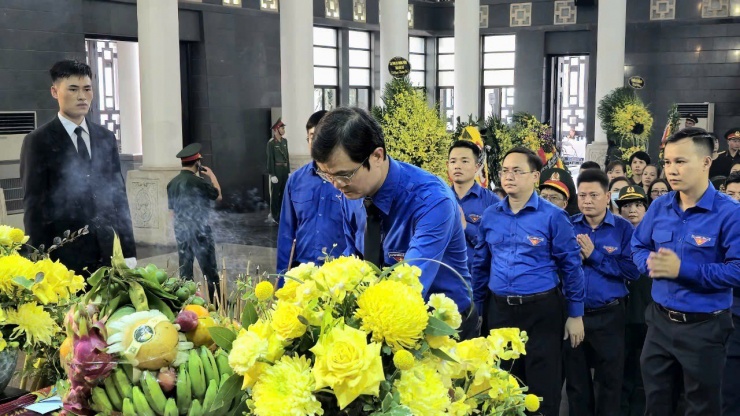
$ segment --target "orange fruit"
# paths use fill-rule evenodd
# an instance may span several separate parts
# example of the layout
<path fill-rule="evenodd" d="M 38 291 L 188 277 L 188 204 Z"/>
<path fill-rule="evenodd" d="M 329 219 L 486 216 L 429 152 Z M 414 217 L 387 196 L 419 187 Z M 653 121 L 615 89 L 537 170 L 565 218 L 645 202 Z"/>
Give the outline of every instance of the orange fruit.
<path fill-rule="evenodd" d="M 191 304 L 184 307 L 183 310 L 191 311 L 193 312 L 200 318 L 208 317 L 209 316 L 209 312 L 205 307 L 197 305 Z"/>
<path fill-rule="evenodd" d="M 187 340 L 193 343 L 195 347 L 199 347 L 204 345 L 210 347 L 214 342 L 208 329 L 209 328 L 217 325 L 215 320 L 209 316 L 199 317 L 198 321 L 198 325 L 195 330 L 186 333 Z"/>
<path fill-rule="evenodd" d="M 66 368 L 67 364 L 72 360 L 73 356 L 73 337 L 67 337 L 63 342 L 60 347 L 59 351 L 60 359 L 62 366 Z"/>

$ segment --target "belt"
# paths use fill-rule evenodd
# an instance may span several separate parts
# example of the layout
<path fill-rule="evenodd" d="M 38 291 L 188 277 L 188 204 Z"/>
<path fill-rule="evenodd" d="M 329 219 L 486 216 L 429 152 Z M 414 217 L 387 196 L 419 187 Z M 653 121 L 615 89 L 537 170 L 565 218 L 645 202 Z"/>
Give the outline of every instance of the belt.
<path fill-rule="evenodd" d="M 656 303 L 658 309 L 672 321 L 679 323 L 696 323 L 706 321 L 722 314 L 729 312 L 729 309 L 720 310 L 707 313 L 690 313 L 675 311 Z"/>
<path fill-rule="evenodd" d="M 510 306 L 516 306 L 525 304 L 541 300 L 556 292 L 558 288 L 554 288 L 547 291 L 526 295 L 520 295 L 500 296 L 493 293 L 493 298 L 498 302 L 503 303 Z"/>
<path fill-rule="evenodd" d="M 593 314 L 597 314 L 603 312 L 604 312 L 616 306 L 620 305 L 621 301 L 622 300 L 618 298 L 602 306 L 595 308 L 587 308 L 585 309 L 585 313 Z"/>

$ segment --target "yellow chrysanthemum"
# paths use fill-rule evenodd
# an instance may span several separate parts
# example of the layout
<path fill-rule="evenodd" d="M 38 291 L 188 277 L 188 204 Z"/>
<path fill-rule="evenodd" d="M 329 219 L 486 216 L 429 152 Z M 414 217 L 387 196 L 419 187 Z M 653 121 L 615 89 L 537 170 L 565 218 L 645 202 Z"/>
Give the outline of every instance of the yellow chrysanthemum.
<path fill-rule="evenodd" d="M 367 344 L 367 333 L 348 326 L 333 328 L 323 335 L 311 350 L 315 354 L 316 360 L 313 370 L 316 381 L 316 388 L 320 389 L 327 386 L 331 387 L 337 398 L 340 409 L 344 408 L 362 394 L 378 396 L 380 383 L 385 380 L 380 352 L 381 344 L 375 343 Z"/>
<path fill-rule="evenodd" d="M 25 235 L 23 231 L 19 229 L 5 225 L 0 225 L 0 246 L 9 247 L 16 245 L 23 244 L 27 242 L 29 238 Z"/>
<path fill-rule="evenodd" d="M 7 316 L 6 323 L 12 325 L 16 325 L 12 332 L 10 339 L 15 339 L 25 334 L 26 339 L 25 346 L 34 346 L 40 344 L 50 345 L 52 338 L 60 329 L 50 314 L 43 309 L 43 307 L 35 302 L 30 302 L 19 306 L 17 310 L 11 309 L 7 311 Z"/>
<path fill-rule="evenodd" d="M 321 404 L 316 398 L 313 393 L 316 384 L 311 371 L 310 361 L 303 357 L 292 357 L 284 356 L 280 361 L 270 368 L 266 369 L 253 388 L 252 397 L 254 404 L 253 413 L 258 416 L 324 415 Z"/>
<path fill-rule="evenodd" d="M 0 257 L 0 292 L 10 297 L 14 297 L 15 293 L 19 290 L 20 286 L 19 286 L 13 282 L 13 278 L 18 277 L 23 277 L 30 280 L 34 280 L 36 275 L 34 263 L 26 258 L 16 254 Z"/>
<path fill-rule="evenodd" d="M 413 355 L 409 351 L 401 349 L 395 352 L 393 358 L 393 362 L 397 369 L 404 371 L 411 369 L 415 363 L 415 359 Z"/>
<path fill-rule="evenodd" d="M 268 281 L 262 281 L 256 285 L 254 292 L 256 297 L 259 301 L 263 302 L 271 298 L 273 294 L 273 285 Z"/>
<path fill-rule="evenodd" d="M 527 335 L 525 331 L 521 331 L 517 328 L 498 328 L 490 331 L 489 335 L 486 339 L 489 344 L 493 354 L 501 360 L 509 360 L 516 359 L 526 354 L 525 343 L 527 340 Z"/>
<path fill-rule="evenodd" d="M 362 321 L 361 329 L 372 333 L 373 340 L 377 342 L 383 341 L 389 345 L 395 350 L 402 348 L 413 348 L 422 337 L 429 319 L 426 306 L 420 294 L 410 287 L 397 281 L 385 280 L 367 288 L 357 301 L 358 308 L 355 316 Z"/>
<path fill-rule="evenodd" d="M 274 362 L 281 358 L 284 352 L 285 342 L 279 338 L 272 327 L 269 322 L 260 320 L 249 326 L 248 331 L 253 332 L 262 339 L 266 339 L 268 343 L 267 351 L 264 358 L 269 361 Z"/>
<path fill-rule="evenodd" d="M 441 320 L 454 329 L 458 329 L 462 322 L 462 317 L 458 310 L 458 306 L 454 301 L 443 294 L 432 294 L 428 303 L 430 307 L 434 308 L 433 316 Z"/>
<path fill-rule="evenodd" d="M 423 286 L 420 281 L 421 271 L 419 267 L 410 265 L 406 263 L 395 267 L 388 277 L 389 280 L 394 280 L 399 281 L 413 288 L 418 292 L 421 293 L 423 289 Z"/>
<path fill-rule="evenodd" d="M 349 256 L 347 257 L 339 257 L 325 264 L 312 276 L 318 285 L 330 294 L 335 300 L 342 301 L 348 292 L 356 290 L 361 282 L 370 282 L 376 278 L 375 272 L 367 263 L 355 256 Z"/>
<path fill-rule="evenodd" d="M 258 359 L 263 358 L 268 354 L 268 340 L 261 337 L 255 332 L 242 329 L 233 343 L 228 359 L 230 367 L 238 374 L 243 375 L 247 373 L 254 366 Z"/>
<path fill-rule="evenodd" d="M 532 394 L 527 394 L 524 399 L 524 404 L 526 409 L 530 412 L 534 412 L 538 410 L 540 406 L 540 401 L 538 397 Z"/>
<path fill-rule="evenodd" d="M 279 337 L 284 340 L 298 338 L 306 332 L 307 326 L 299 320 L 298 316 L 303 313 L 303 309 L 293 304 L 286 302 L 278 301 L 275 311 L 273 312 L 271 325 Z"/>
<path fill-rule="evenodd" d="M 297 266 L 285 273 L 286 276 L 293 277 L 301 282 L 305 282 L 309 280 L 313 279 L 314 274 L 319 270 L 317 266 L 312 262 L 304 263 Z M 286 281 L 290 280 L 294 280 L 287 278 Z"/>
<path fill-rule="evenodd" d="M 417 415 L 433 416 L 438 415 L 447 415 L 448 408 L 451 404 L 448 389 L 443 383 L 436 371 L 435 368 L 427 363 L 421 363 L 411 370 L 402 372 L 400 378 L 396 380 L 394 384 L 400 395 L 400 403 L 410 408 L 412 414 Z"/>
<path fill-rule="evenodd" d="M 62 300 L 68 300 L 70 296 L 84 289 L 85 283 L 84 278 L 76 274 L 58 261 L 53 261 L 49 259 L 44 259 L 35 263 L 35 270 L 37 274 L 41 274 L 42 278 L 30 288 L 36 298 L 43 304 L 56 303 Z"/>

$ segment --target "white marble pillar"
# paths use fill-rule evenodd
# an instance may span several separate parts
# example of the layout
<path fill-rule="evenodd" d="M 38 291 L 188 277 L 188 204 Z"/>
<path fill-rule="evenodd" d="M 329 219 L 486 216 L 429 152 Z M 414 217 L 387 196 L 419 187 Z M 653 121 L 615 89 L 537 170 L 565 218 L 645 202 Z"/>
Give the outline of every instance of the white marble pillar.
<path fill-rule="evenodd" d="M 121 154 L 142 155 L 141 109 L 138 44 L 134 42 L 118 41 L 117 45 L 118 51 L 118 74 L 121 132 Z"/>
<path fill-rule="evenodd" d="M 182 148 L 182 126 L 181 107 L 178 4 L 177 0 L 137 0 L 137 7 L 141 104 L 142 152 L 143 165 L 141 169 L 129 171 L 127 178 L 127 191 L 136 241 L 140 243 L 162 245 L 171 245 L 175 243 L 171 217 L 168 210 L 166 185 L 180 170 L 180 161 L 175 156 Z"/>
<path fill-rule="evenodd" d="M 456 0 L 454 7 L 454 44 L 455 48 L 454 65 L 454 111 L 455 117 L 459 117 L 461 121 L 466 122 L 471 114 L 476 119 L 479 115 L 480 87 L 480 35 L 479 22 L 480 4 L 479 0 Z"/>
<path fill-rule="evenodd" d="M 282 120 L 286 125 L 286 131 L 291 159 L 291 166 L 295 168 L 299 167 L 310 160 L 310 151 L 307 144 L 305 126 L 308 119 L 313 112 L 313 94 L 314 90 L 313 71 L 313 2 L 305 0 L 280 0 L 280 48 L 281 70 L 281 106 Z M 271 132 L 265 131 L 265 136 L 269 136 Z"/>
<path fill-rule="evenodd" d="M 598 10 L 596 68 L 595 105 L 592 114 L 596 117 L 599 103 L 604 96 L 614 89 L 624 85 L 624 79 L 626 20 L 626 0 L 599 1 Z M 595 125 L 595 131 L 594 140 L 587 150 L 587 160 L 592 160 L 600 163 L 604 162 L 607 149 L 607 139 L 606 134 L 601 127 L 601 121 L 597 119 Z"/>
<path fill-rule="evenodd" d="M 408 0 L 380 0 L 380 76 L 380 83 L 379 90 L 381 94 L 386 84 L 393 79 L 388 70 L 388 64 L 392 58 L 398 56 L 408 59 Z"/>

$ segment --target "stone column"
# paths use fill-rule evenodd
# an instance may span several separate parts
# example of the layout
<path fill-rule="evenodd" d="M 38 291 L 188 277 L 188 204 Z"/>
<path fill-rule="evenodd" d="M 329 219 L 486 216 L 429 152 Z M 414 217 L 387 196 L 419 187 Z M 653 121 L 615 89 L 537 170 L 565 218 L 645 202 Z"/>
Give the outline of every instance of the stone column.
<path fill-rule="evenodd" d="M 138 44 L 134 42 L 118 41 L 117 45 L 118 49 L 118 73 L 121 134 L 121 153 L 129 155 L 142 155 L 141 106 Z"/>
<path fill-rule="evenodd" d="M 282 121 L 287 125 L 286 132 L 291 160 L 291 167 L 298 168 L 310 160 L 310 151 L 307 144 L 305 126 L 308 119 L 313 112 L 313 91 L 313 2 L 305 0 L 280 0 L 280 47 L 281 69 L 281 111 Z M 265 131 L 264 135 L 269 136 L 271 132 Z"/>
<path fill-rule="evenodd" d="M 599 1 L 598 8 L 596 67 L 595 105 L 593 113 L 596 117 L 599 103 L 604 96 L 614 89 L 624 85 L 625 45 L 626 26 L 626 0 Z M 601 127 L 600 122 L 597 118 L 595 125 L 594 142 L 588 146 L 586 159 L 595 161 L 601 164 L 605 161 L 608 146 L 606 134 Z"/>
<path fill-rule="evenodd" d="M 386 84 L 392 80 L 387 66 L 391 59 L 398 56 L 408 59 L 408 0 L 380 0 L 379 8 L 380 16 L 380 84 L 377 89 L 382 93 Z"/>
<path fill-rule="evenodd" d="M 454 111 L 455 117 L 459 117 L 461 121 L 467 122 L 468 116 L 479 117 L 480 85 L 480 35 L 479 22 L 480 4 L 479 0 L 456 0 L 454 7 L 454 43 L 455 47 L 454 64 Z"/>
<path fill-rule="evenodd" d="M 175 242 L 171 218 L 168 211 L 166 185 L 180 170 L 180 162 L 175 156 L 182 147 L 182 125 L 181 106 L 178 5 L 177 0 L 137 0 L 137 6 L 141 103 L 142 147 L 143 164 L 140 170 L 129 171 L 127 178 L 127 188 L 132 217 L 135 239 L 140 243 L 172 246 Z"/>

